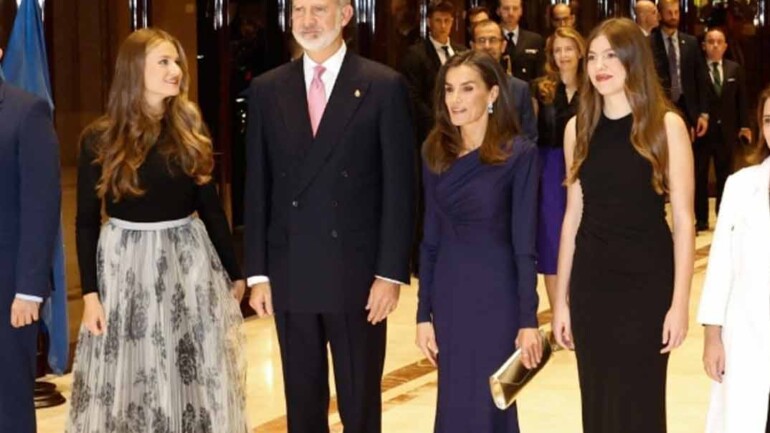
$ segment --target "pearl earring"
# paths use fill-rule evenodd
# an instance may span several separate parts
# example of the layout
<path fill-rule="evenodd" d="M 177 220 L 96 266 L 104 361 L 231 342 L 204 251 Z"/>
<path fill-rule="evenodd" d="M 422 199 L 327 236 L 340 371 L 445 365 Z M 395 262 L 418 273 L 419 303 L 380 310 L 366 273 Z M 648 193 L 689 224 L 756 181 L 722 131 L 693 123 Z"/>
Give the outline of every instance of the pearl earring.
<path fill-rule="evenodd" d="M 494 112 L 494 108 L 493 103 L 490 102 L 487 107 L 487 110 L 489 114 L 492 114 Z"/>

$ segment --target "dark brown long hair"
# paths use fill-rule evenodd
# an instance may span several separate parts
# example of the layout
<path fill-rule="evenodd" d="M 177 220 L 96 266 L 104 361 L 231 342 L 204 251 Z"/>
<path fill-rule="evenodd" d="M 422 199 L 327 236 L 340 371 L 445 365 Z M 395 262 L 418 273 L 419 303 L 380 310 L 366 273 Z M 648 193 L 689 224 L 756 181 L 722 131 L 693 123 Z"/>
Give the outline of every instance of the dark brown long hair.
<path fill-rule="evenodd" d="M 574 29 L 570 27 L 559 27 L 554 32 L 547 40 L 545 51 L 546 56 L 545 71 L 545 75 L 537 80 L 535 86 L 537 92 L 540 99 L 546 103 L 551 104 L 555 97 L 557 87 L 561 80 L 559 68 L 557 66 L 553 52 L 553 48 L 556 38 L 569 39 L 575 44 L 579 57 L 576 79 L 579 85 L 581 84 L 584 76 L 584 62 L 580 59 L 585 59 L 586 53 L 586 45 L 582 36 Z"/>
<path fill-rule="evenodd" d="M 758 129 L 755 152 L 751 155 L 750 162 L 754 164 L 761 164 L 766 158 L 770 157 L 770 147 L 768 147 L 770 142 L 770 137 L 765 137 L 764 134 L 763 122 L 764 112 L 764 107 L 770 97 L 770 85 L 767 85 L 760 94 L 757 109 L 757 121 Z"/>
<path fill-rule="evenodd" d="M 177 163 L 187 176 L 193 177 L 198 185 L 210 181 L 214 163 L 212 143 L 197 106 L 188 99 L 189 77 L 187 58 L 179 41 L 168 33 L 159 29 L 147 28 L 134 32 L 124 41 L 119 50 L 106 113 L 86 128 L 81 137 L 81 145 L 87 137 L 94 137 L 95 164 L 101 165 L 102 173 L 96 188 L 98 196 L 103 198 L 109 194 L 117 203 L 122 197 L 142 196 L 144 191 L 139 183 L 138 169 L 143 164 L 150 149 L 158 140 L 163 129 L 165 139 L 162 152 L 168 160 Z M 164 41 L 171 43 L 177 50 L 181 72 L 180 91 L 178 95 L 166 99 L 164 112 L 161 117 L 151 114 L 144 97 L 145 85 L 144 80 L 145 62 L 148 51 Z"/>
<path fill-rule="evenodd" d="M 605 36 L 626 71 L 625 92 L 632 110 L 633 122 L 630 140 L 633 146 L 638 153 L 650 162 L 653 172 L 651 182 L 654 189 L 658 194 L 668 193 L 668 161 L 667 138 L 664 117 L 668 111 L 676 111 L 665 96 L 657 77 L 649 42 L 635 23 L 627 18 L 613 18 L 604 21 L 594 29 L 585 44 L 590 49 L 591 43 L 600 36 Z M 592 84 L 586 72 L 581 86 L 577 122 L 577 133 L 572 166 L 569 169 L 566 183 L 571 184 L 578 179 L 579 171 L 589 152 L 589 145 L 597 124 L 602 114 L 603 98 Z M 587 71 L 588 55 L 583 60 Z"/>
<path fill-rule="evenodd" d="M 493 113 L 489 115 L 488 123 L 484 139 L 479 151 L 480 160 L 486 164 L 501 164 L 511 156 L 510 140 L 519 133 L 519 127 L 516 120 L 515 109 L 505 73 L 499 63 L 486 53 L 471 50 L 453 56 L 440 69 L 437 77 L 434 100 L 436 121 L 423 146 L 423 158 L 430 170 L 436 173 L 444 172 L 458 157 L 464 148 L 460 128 L 452 124 L 445 100 L 446 95 L 445 84 L 448 70 L 465 65 L 477 70 L 488 90 L 498 85 L 499 95 L 493 106 Z"/>

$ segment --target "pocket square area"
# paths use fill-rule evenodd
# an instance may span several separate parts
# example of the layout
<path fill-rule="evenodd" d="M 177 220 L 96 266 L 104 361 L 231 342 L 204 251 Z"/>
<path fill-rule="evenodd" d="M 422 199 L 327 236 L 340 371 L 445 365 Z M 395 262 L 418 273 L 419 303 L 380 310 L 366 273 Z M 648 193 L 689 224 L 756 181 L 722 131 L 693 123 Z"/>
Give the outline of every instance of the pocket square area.
<path fill-rule="evenodd" d="M 530 54 L 537 54 L 539 50 L 537 49 L 525 49 L 525 53 Z"/>

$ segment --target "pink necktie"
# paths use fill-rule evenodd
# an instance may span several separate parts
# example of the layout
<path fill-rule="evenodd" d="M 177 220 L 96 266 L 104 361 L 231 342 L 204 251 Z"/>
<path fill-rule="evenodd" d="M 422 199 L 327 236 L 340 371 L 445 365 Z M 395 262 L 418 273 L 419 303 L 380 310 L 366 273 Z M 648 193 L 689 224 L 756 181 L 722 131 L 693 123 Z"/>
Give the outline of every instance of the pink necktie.
<path fill-rule="evenodd" d="M 326 69 L 320 65 L 314 67 L 314 75 L 310 87 L 308 95 L 308 103 L 309 113 L 313 134 L 315 136 L 323 114 L 327 102 L 325 88 L 321 78 Z"/>

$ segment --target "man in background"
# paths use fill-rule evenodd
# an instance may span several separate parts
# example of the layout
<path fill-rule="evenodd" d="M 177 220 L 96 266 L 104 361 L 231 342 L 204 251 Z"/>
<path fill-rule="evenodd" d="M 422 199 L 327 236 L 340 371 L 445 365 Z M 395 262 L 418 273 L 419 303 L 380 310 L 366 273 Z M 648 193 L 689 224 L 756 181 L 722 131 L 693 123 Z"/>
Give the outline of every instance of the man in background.
<path fill-rule="evenodd" d="M 502 59 L 503 67 L 510 70 L 512 75 L 529 83 L 536 78 L 542 75 L 545 62 L 544 45 L 544 40 L 539 34 L 525 30 L 520 27 L 520 22 L 523 12 L 522 0 L 500 0 L 497 12 L 500 18 L 500 24 L 507 43 Z M 506 64 L 510 61 L 510 67 Z"/>
<path fill-rule="evenodd" d="M 706 73 L 709 77 L 707 91 L 709 102 L 709 124 L 707 132 L 704 137 L 696 142 L 694 155 L 696 172 L 695 195 L 695 216 L 700 228 L 708 229 L 708 182 L 710 161 L 714 161 L 716 180 L 716 209 L 718 213 L 726 180 L 733 170 L 733 159 L 736 153 L 736 145 L 741 138 L 750 144 L 752 136 L 749 126 L 748 107 L 744 69 L 737 63 L 723 58 L 728 46 L 724 31 L 714 27 L 707 32 L 702 46 L 707 58 Z"/>
<path fill-rule="evenodd" d="M 652 1 L 646 0 L 639 0 L 634 7 L 634 10 L 636 18 L 636 22 L 646 37 L 649 36 L 650 32 L 659 25 L 659 18 L 658 9 Z"/>
<path fill-rule="evenodd" d="M 517 120 L 521 128 L 521 133 L 534 142 L 536 145 L 538 137 L 537 122 L 535 117 L 530 90 L 528 85 L 525 81 L 509 75 L 508 78 L 508 83 L 514 102 L 517 116 Z M 502 35 L 502 31 L 499 25 L 493 21 L 489 20 L 475 24 L 473 31 L 471 45 L 474 50 L 486 52 L 499 62 L 507 42 Z"/>

